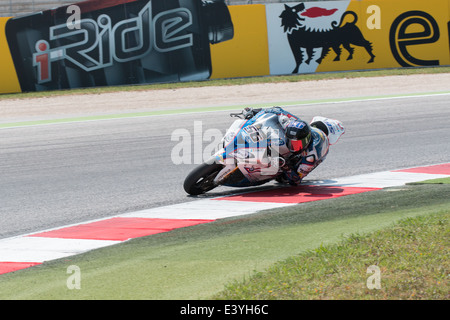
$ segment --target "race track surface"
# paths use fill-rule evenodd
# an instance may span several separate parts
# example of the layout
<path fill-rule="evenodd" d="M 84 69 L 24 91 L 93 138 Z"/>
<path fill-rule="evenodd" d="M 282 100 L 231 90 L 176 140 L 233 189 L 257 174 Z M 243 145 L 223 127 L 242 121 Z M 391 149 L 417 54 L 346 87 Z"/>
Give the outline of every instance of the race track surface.
<path fill-rule="evenodd" d="M 4 238 L 139 210 L 196 200 L 187 196 L 182 187 L 183 179 L 196 164 L 174 165 L 170 152 L 178 142 L 170 139 L 175 129 L 186 129 L 193 134 L 195 121 L 202 120 L 202 132 L 211 129 L 217 129 L 224 133 L 233 120 L 229 116 L 230 111 L 205 112 L 72 122 L 60 124 L 21 126 L 0 129 L 0 238 Z M 346 128 L 346 133 L 336 145 L 331 147 L 327 160 L 308 176 L 308 180 L 319 180 L 410 167 L 450 162 L 450 130 L 447 123 L 450 118 L 449 94 L 434 94 L 424 96 L 377 99 L 366 99 L 345 103 L 337 102 L 291 105 L 285 109 L 308 120 L 317 114 L 341 120 Z M 238 190 L 219 188 L 211 196 L 230 194 Z M 278 101 L 290 101 L 289 97 L 283 96 Z M 209 141 L 203 141 L 205 147 Z M 352 96 L 359 96 L 354 91 Z"/>

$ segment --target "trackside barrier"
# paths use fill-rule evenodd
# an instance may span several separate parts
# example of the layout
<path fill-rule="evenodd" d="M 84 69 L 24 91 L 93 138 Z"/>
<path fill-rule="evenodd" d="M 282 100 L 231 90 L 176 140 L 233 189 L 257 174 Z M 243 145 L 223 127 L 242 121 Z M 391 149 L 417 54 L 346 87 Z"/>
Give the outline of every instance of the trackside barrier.
<path fill-rule="evenodd" d="M 226 6 L 222 0 L 207 5 L 201 0 L 121 0 L 109 1 L 91 0 L 22 17 L 0 18 L 0 58 L 2 69 L 0 76 L 0 93 L 65 89 L 71 88 L 187 81 L 225 78 L 337 71 L 450 65 L 450 0 L 399 0 L 395 1 L 375 0 L 358 0 L 276 3 Z"/>

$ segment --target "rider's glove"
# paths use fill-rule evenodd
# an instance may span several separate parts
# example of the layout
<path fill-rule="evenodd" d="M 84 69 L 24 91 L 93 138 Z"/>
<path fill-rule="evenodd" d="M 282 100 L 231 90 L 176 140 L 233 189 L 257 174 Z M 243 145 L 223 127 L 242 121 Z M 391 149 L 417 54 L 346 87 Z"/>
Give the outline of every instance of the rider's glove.
<path fill-rule="evenodd" d="M 289 169 L 288 170 L 284 170 L 283 172 L 276 180 L 281 183 L 287 183 L 294 186 L 299 185 L 301 182 L 301 178 L 295 170 Z"/>
<path fill-rule="evenodd" d="M 296 166 L 295 164 L 299 161 L 298 156 L 295 156 L 288 158 L 285 163 L 282 167 L 284 177 L 288 182 L 289 184 L 293 185 L 297 185 L 301 183 L 302 178 L 298 173 L 296 169 L 295 170 Z"/>
<path fill-rule="evenodd" d="M 289 119 L 290 118 L 284 115 L 280 115 L 278 118 L 278 120 L 281 126 L 285 131 L 286 129 L 286 128 L 291 120 Z"/>
<path fill-rule="evenodd" d="M 243 112 L 242 112 L 244 116 L 245 119 L 249 119 L 253 117 L 253 109 L 249 107 L 245 107 L 247 108 L 244 108 Z"/>

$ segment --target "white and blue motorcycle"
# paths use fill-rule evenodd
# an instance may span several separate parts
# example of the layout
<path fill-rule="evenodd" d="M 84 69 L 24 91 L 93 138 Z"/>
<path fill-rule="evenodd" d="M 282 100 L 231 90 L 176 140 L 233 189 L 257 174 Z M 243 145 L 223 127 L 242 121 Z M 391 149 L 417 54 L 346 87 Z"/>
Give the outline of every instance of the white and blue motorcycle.
<path fill-rule="evenodd" d="M 219 186 L 240 187 L 258 186 L 279 178 L 283 173 L 283 168 L 286 159 L 291 154 L 286 144 L 286 138 L 277 114 L 271 113 L 257 113 L 252 119 L 247 119 L 245 113 L 231 113 L 230 116 L 239 118 L 234 121 L 220 142 L 220 150 L 213 155 L 209 160 L 204 162 L 189 173 L 184 182 L 184 190 L 191 195 L 197 195 L 205 193 Z M 328 136 L 330 144 L 334 144 L 344 132 L 342 124 L 338 121 L 316 116 L 312 121 L 322 121 L 330 130 Z"/>

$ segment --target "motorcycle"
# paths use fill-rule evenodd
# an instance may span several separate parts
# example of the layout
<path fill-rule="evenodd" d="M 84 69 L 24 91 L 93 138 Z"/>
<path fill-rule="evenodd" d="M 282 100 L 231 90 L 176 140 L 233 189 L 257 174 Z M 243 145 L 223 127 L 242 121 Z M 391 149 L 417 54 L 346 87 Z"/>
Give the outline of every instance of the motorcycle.
<path fill-rule="evenodd" d="M 286 163 L 286 158 L 291 154 L 286 144 L 286 137 L 276 114 L 272 113 L 258 113 L 249 120 L 244 113 L 231 113 L 230 116 L 239 118 L 233 122 L 220 142 L 220 149 L 208 160 L 198 166 L 191 171 L 185 179 L 183 186 L 185 191 L 191 195 L 197 195 L 205 193 L 219 186 L 236 187 L 243 187 L 258 186 L 277 179 L 283 174 L 283 167 Z M 320 117 L 314 117 L 313 121 L 323 122 L 328 128 L 330 144 L 334 144 L 345 131 L 339 121 Z"/>

